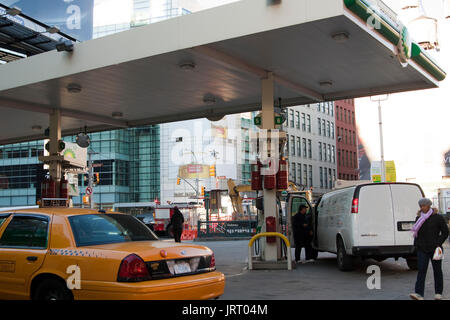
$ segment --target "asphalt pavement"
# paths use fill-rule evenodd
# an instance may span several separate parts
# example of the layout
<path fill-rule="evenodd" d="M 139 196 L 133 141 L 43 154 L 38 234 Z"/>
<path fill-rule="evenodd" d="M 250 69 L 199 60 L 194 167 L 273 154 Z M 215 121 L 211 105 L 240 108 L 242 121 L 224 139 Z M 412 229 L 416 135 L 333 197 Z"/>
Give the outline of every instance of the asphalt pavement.
<path fill-rule="evenodd" d="M 349 272 L 339 271 L 336 264 L 336 255 L 328 253 L 319 253 L 318 260 L 311 263 L 297 265 L 293 271 L 281 270 L 260 270 L 250 271 L 246 270 L 247 262 L 247 250 L 248 240 L 240 241 L 211 241 L 194 243 L 210 247 L 215 253 L 217 269 L 226 275 L 226 285 L 225 292 L 221 299 L 240 300 L 288 299 L 303 300 L 310 299 L 339 300 L 343 299 L 360 300 L 396 300 L 409 299 L 408 294 L 413 291 L 417 272 L 409 270 L 405 260 L 401 258 L 397 261 L 390 259 L 380 262 L 369 260 L 358 262 L 356 270 Z M 367 274 L 367 268 L 372 265 L 380 266 L 381 273 L 381 289 L 368 289 L 367 280 L 371 274 Z M 448 259 L 443 261 L 444 281 L 444 299 L 450 299 L 450 263 Z M 434 285 L 431 264 L 427 275 L 425 299 L 434 299 Z M 447 241 L 445 248 L 450 249 Z"/>

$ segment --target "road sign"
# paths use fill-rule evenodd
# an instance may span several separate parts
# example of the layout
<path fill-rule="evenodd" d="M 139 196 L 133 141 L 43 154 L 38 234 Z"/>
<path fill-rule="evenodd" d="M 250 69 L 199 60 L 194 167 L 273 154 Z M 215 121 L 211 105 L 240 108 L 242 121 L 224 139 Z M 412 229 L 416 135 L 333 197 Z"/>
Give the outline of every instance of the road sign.
<path fill-rule="evenodd" d="M 87 195 L 91 195 L 93 191 L 92 188 L 93 187 L 87 187 L 85 191 L 86 196 Z"/>

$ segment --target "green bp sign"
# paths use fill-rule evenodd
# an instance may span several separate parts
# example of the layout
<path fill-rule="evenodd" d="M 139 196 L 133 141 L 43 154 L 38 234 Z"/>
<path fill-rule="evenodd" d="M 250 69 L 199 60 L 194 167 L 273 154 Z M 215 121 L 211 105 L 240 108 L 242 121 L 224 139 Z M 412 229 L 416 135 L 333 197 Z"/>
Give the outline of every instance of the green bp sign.
<path fill-rule="evenodd" d="M 402 25 L 401 28 L 400 34 L 400 38 L 397 46 L 398 52 L 398 58 L 401 64 L 405 67 L 407 66 L 410 59 L 411 59 L 412 53 L 412 40 L 409 31 L 407 27 Z"/>
<path fill-rule="evenodd" d="M 276 127 L 281 126 L 285 120 L 283 116 L 279 114 L 275 114 L 274 121 Z M 258 126 L 260 129 L 262 125 L 262 117 L 261 113 L 256 116 L 255 115 L 254 121 L 254 125 Z"/>

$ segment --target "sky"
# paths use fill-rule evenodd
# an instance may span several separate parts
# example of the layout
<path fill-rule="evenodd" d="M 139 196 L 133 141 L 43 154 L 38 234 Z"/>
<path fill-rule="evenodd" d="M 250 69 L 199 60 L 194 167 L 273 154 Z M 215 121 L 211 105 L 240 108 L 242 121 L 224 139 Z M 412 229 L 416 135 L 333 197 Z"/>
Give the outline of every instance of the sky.
<path fill-rule="evenodd" d="M 450 84 L 449 76 L 447 79 L 440 83 L 440 88 L 388 95 L 388 100 L 382 103 L 384 146 L 385 160 L 394 160 L 397 168 L 397 180 L 402 181 L 408 181 L 420 183 L 430 197 L 434 196 L 436 188 L 445 186 L 441 179 L 444 174 L 444 154 L 450 150 L 450 104 L 449 100 Z M 378 102 L 372 102 L 369 98 L 356 99 L 356 115 L 360 136 L 365 144 L 366 151 L 373 160 L 380 160 L 380 154 L 378 115 Z M 439 23 L 439 39 L 441 46 L 440 52 L 433 51 L 429 52 L 442 68 L 450 73 L 450 19 L 441 19 Z M 430 12 L 438 13 L 443 12 L 439 6 L 440 0 L 426 0 L 433 4 L 427 6 Z M 403 3 L 398 0 L 385 0 L 384 2 L 398 12 L 402 12 L 401 7 Z M 401 13 L 405 17 L 403 23 L 409 25 L 405 13 Z"/>

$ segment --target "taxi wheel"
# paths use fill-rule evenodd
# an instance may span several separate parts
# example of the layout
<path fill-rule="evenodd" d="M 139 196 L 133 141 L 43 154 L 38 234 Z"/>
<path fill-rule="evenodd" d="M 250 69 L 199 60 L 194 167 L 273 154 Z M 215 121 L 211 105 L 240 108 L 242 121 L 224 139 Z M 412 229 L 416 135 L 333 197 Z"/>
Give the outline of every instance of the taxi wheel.
<path fill-rule="evenodd" d="M 34 298 L 36 300 L 52 301 L 53 300 L 74 300 L 71 292 L 66 286 L 64 282 L 56 279 L 46 279 L 37 286 Z"/>

